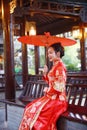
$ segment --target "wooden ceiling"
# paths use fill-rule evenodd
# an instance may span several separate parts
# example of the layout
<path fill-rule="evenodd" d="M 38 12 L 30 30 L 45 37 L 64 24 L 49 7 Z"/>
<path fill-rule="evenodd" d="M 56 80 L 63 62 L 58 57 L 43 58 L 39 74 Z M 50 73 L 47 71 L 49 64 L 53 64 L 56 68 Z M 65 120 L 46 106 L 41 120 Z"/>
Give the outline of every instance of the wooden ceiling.
<path fill-rule="evenodd" d="M 83 16 L 87 14 L 87 2 L 83 1 L 85 0 L 78 2 L 70 1 L 48 0 L 21 0 L 21 2 L 18 1 L 17 6 L 14 11 L 15 22 L 18 23 L 23 22 L 23 20 L 28 21 L 35 21 L 36 23 L 37 30 L 37 34 L 43 34 L 44 32 L 48 32 L 48 31 L 52 34 L 57 34 L 65 32 L 71 30 L 74 25 L 77 25 L 82 22 L 87 22 L 87 19 L 84 17 L 87 17 L 87 16 Z"/>
<path fill-rule="evenodd" d="M 48 32 L 48 31 L 53 35 L 65 32 L 71 30 L 74 25 L 78 25 L 82 22 L 87 23 L 87 4 L 86 0 L 73 0 L 69 1 L 63 0 L 16 0 L 16 9 L 15 7 L 13 14 L 15 22 L 14 20 L 14 22 L 16 25 L 22 23 L 24 21 L 35 21 L 36 23 L 37 30 L 37 34 L 43 34 L 44 32 Z M 0 11 L 0 19 L 1 17 L 1 9 Z M 14 0 L 8 0 L 11 2 Z"/>

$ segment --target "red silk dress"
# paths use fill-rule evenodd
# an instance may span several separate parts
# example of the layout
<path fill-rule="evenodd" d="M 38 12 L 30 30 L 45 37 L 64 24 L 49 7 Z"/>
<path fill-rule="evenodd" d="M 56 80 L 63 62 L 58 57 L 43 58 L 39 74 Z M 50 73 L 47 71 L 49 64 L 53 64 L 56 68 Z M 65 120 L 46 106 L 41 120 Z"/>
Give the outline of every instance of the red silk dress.
<path fill-rule="evenodd" d="M 42 97 L 38 99 L 35 100 L 27 105 L 24 111 L 23 117 L 19 127 L 19 130 L 57 130 L 56 126 L 56 122 L 61 114 L 67 110 L 67 103 L 65 90 L 66 76 L 66 69 L 62 61 L 60 60 L 54 64 L 52 68 L 49 72 L 47 76 L 43 78 L 49 83 L 49 88 L 47 89 L 46 94 Z"/>

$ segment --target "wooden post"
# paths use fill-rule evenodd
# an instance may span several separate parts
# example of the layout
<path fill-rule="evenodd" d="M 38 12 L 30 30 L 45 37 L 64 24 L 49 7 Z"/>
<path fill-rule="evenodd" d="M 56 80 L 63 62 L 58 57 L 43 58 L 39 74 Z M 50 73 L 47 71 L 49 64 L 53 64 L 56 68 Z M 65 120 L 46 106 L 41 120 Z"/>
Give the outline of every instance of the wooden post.
<path fill-rule="evenodd" d="M 35 73 L 38 74 L 39 74 L 39 70 L 38 70 L 40 65 L 39 64 L 40 60 L 39 62 L 39 47 L 37 46 L 35 46 L 35 51 L 34 49 L 35 53 Z"/>
<path fill-rule="evenodd" d="M 13 48 L 12 33 L 12 25 L 11 21 L 12 22 L 10 13 L 10 9 L 9 0 L 4 0 L 0 1 L 2 2 L 2 18 L 3 30 L 3 34 L 4 50 L 4 59 L 5 63 L 4 61 L 5 68 L 4 66 L 5 72 L 5 98 L 8 99 L 15 99 L 15 89 L 14 70 L 13 55 Z"/>
<path fill-rule="evenodd" d="M 84 71 L 86 70 L 86 65 L 85 52 L 85 44 L 84 31 L 84 25 L 83 24 L 79 27 L 81 27 L 81 31 L 82 35 L 80 42 L 81 48 L 81 70 Z"/>
<path fill-rule="evenodd" d="M 28 79 L 28 69 L 27 56 L 27 46 L 24 44 L 22 44 L 22 67 L 23 81 L 23 86 L 25 86 L 26 82 Z"/>
<path fill-rule="evenodd" d="M 28 66 L 27 53 L 27 45 L 26 44 L 22 44 L 22 76 L 23 86 L 25 86 L 26 82 L 28 79 Z M 25 35 L 25 19 L 22 20 L 21 29 L 21 36 L 24 35 Z"/>

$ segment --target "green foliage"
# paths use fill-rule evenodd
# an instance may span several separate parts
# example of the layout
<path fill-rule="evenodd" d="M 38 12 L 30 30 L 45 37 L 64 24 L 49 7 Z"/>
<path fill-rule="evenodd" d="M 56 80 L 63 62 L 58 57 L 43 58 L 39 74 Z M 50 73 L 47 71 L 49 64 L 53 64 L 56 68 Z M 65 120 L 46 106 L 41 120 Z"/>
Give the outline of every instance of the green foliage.
<path fill-rule="evenodd" d="M 45 48 L 43 47 L 39 47 L 39 51 L 40 55 L 39 53 L 40 61 L 40 67 L 43 67 L 45 63 Z"/>
<path fill-rule="evenodd" d="M 63 57 L 63 61 L 65 64 L 67 68 L 67 70 L 72 71 L 76 71 L 80 70 L 80 64 L 81 66 L 80 61 L 77 56 L 78 56 L 78 54 L 77 50 L 79 47 L 80 46 L 78 42 L 77 44 L 69 47 L 65 47 L 65 56 Z"/>
<path fill-rule="evenodd" d="M 77 71 L 81 69 L 78 67 L 77 68 L 75 64 L 70 64 L 68 65 L 67 66 L 67 70 L 72 71 Z"/>
<path fill-rule="evenodd" d="M 35 74 L 35 72 L 34 68 L 30 68 L 28 73 L 31 74 Z"/>
<path fill-rule="evenodd" d="M 45 57 L 46 56 L 42 55 L 40 57 L 40 67 L 43 67 L 45 63 Z"/>

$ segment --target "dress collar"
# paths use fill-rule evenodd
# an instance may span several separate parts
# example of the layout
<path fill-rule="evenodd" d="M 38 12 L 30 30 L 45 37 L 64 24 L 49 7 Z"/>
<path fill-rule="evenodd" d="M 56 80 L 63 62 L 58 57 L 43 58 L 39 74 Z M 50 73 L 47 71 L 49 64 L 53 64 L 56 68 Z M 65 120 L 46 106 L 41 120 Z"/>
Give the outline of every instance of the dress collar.
<path fill-rule="evenodd" d="M 59 64 L 57 63 L 63 61 L 59 58 L 56 60 L 55 61 L 53 64 L 54 65 Z"/>

